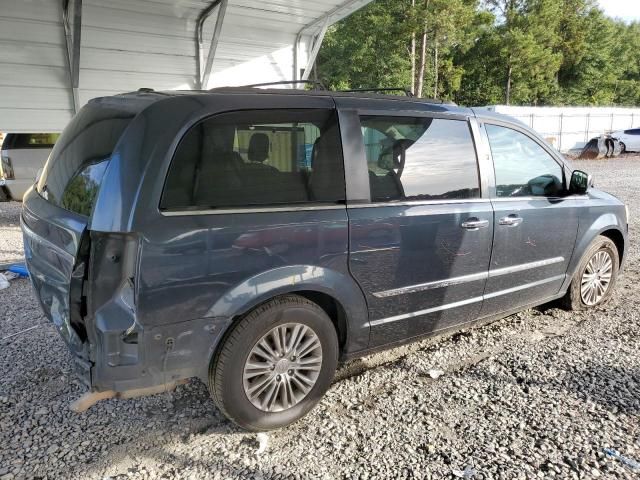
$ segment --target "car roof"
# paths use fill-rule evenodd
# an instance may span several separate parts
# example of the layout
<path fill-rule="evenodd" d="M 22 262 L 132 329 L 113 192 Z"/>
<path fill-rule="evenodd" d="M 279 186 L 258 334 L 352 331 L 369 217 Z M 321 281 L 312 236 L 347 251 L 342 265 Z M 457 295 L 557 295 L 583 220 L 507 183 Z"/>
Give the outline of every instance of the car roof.
<path fill-rule="evenodd" d="M 299 96 L 359 99 L 365 102 L 369 100 L 374 104 L 379 104 L 379 100 L 409 104 L 413 104 L 421 110 L 430 110 L 474 116 L 472 109 L 458 106 L 452 103 L 437 99 L 421 98 L 407 96 L 383 94 L 372 92 L 346 92 L 326 90 L 309 90 L 274 88 L 234 87 L 221 87 L 208 90 L 184 90 L 156 91 L 152 89 L 142 88 L 137 91 L 119 94 L 106 97 L 98 97 L 90 100 L 88 104 L 126 110 L 132 112 L 140 112 L 150 105 L 168 98 L 193 98 L 205 95 L 213 96 L 218 95 L 256 95 Z"/>

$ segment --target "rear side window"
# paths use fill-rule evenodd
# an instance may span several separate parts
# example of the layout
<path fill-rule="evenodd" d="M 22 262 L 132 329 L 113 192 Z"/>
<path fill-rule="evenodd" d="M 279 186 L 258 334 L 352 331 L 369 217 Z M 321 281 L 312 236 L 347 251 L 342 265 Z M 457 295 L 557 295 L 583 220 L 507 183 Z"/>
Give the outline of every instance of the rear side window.
<path fill-rule="evenodd" d="M 496 197 L 540 196 L 553 196 L 561 194 L 563 190 L 563 173 L 562 168 L 546 150 L 533 140 L 524 134 L 512 129 L 495 125 L 485 124 L 494 163 L 496 186 Z"/>
<path fill-rule="evenodd" d="M 283 206 L 308 203 L 333 203 L 345 201 L 344 172 L 336 112 L 327 110 L 260 110 L 227 113 L 214 116 L 201 122 L 190 129 L 178 145 L 168 173 L 160 205 L 161 209 L 216 208 L 236 208 L 256 206 Z"/>
<path fill-rule="evenodd" d="M 373 202 L 416 200 L 449 199 L 468 199 L 480 197 L 479 176 L 475 149 L 467 121 L 418 117 L 362 116 L 361 123 L 367 159 L 371 198 Z"/>
<path fill-rule="evenodd" d="M 60 133 L 24 133 L 22 134 L 8 134 L 3 143 L 2 149 L 23 149 L 46 148 L 52 148 L 60 136 Z"/>
<path fill-rule="evenodd" d="M 88 105 L 79 112 L 65 129 L 55 145 L 38 182 L 37 191 L 50 202 L 66 209 L 86 216 L 90 215 L 105 171 L 114 148 L 122 134 L 134 115 L 131 113 L 113 109 Z"/>

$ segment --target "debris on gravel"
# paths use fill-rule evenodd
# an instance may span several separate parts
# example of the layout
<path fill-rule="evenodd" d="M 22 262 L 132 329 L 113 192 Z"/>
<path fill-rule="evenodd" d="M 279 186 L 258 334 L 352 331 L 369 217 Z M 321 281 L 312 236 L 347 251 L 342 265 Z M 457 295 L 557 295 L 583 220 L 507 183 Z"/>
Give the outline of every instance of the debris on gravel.
<path fill-rule="evenodd" d="M 217 412 L 203 384 L 194 379 L 172 392 L 138 399 L 102 401 L 83 414 L 72 413 L 67 406 L 83 392 L 83 387 L 73 380 L 71 359 L 61 339 L 43 316 L 26 279 L 13 279 L 10 288 L 0 291 L 0 338 L 14 335 L 0 343 L 0 478 L 126 479 L 168 478 L 229 479 L 401 478 L 542 479 L 639 478 L 631 466 L 640 460 L 640 279 L 638 236 L 640 228 L 640 159 L 626 156 L 614 160 L 573 162 L 575 167 L 594 173 L 596 185 L 620 197 L 629 204 L 632 242 L 625 269 L 610 304 L 586 312 L 570 313 L 550 305 L 526 311 L 488 325 L 470 328 L 443 338 L 431 339 L 344 365 L 327 395 L 311 413 L 292 426 L 260 436 L 239 430 Z M 20 249 L 2 234 L 0 249 Z M 0 228 L 7 229 L 7 218 L 1 219 Z"/>

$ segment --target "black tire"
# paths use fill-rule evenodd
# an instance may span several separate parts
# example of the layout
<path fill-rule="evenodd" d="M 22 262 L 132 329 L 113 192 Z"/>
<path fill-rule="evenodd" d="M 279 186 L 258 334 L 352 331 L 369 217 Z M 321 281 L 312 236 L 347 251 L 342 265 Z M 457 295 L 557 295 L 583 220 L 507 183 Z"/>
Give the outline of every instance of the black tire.
<path fill-rule="evenodd" d="M 604 236 L 598 236 L 589 247 L 583 256 L 569 288 L 565 296 L 562 300 L 563 306 L 570 310 L 579 311 L 601 306 L 609 301 L 614 290 L 619 270 L 619 253 L 615 244 L 612 240 Z M 595 304 L 589 305 L 584 302 L 581 295 L 581 280 L 586 269 L 590 259 L 600 250 L 604 250 L 610 255 L 612 262 L 612 266 L 611 279 L 603 297 Z"/>
<path fill-rule="evenodd" d="M 209 389 L 214 401 L 222 413 L 239 426 L 249 431 L 263 431 L 280 428 L 295 422 L 311 410 L 323 396 L 333 380 L 338 361 L 339 351 L 338 338 L 333 323 L 322 308 L 303 297 L 296 295 L 285 295 L 273 299 L 255 309 L 240 320 L 223 340 L 211 362 L 209 370 Z M 322 362 L 319 374 L 314 385 L 305 397 L 292 407 L 278 412 L 268 412 L 259 409 L 249 400 L 243 384 L 243 373 L 248 356 L 258 341 L 275 327 L 290 323 L 298 323 L 311 328 L 318 338 L 322 349 Z"/>
<path fill-rule="evenodd" d="M 626 146 L 623 142 L 619 142 L 620 144 L 620 151 L 621 155 L 622 153 L 626 153 Z"/>

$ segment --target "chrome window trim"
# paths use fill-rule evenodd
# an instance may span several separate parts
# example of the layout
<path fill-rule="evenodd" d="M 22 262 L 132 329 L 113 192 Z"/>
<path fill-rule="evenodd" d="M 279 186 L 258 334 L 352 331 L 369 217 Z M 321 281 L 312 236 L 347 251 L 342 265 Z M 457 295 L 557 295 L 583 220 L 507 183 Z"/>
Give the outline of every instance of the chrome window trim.
<path fill-rule="evenodd" d="M 371 327 L 382 325 L 405 319 L 411 318 L 467 305 L 488 299 L 493 298 L 515 292 L 521 290 L 538 286 L 548 283 L 567 278 L 566 273 L 541 280 L 492 293 L 464 300 L 426 309 L 371 321 L 370 322 Z"/>
<path fill-rule="evenodd" d="M 361 203 L 357 203 L 353 204 L 349 203 L 347 205 L 348 208 L 364 208 L 383 207 L 406 206 L 438 205 L 455 204 L 463 204 L 478 203 L 483 204 L 490 203 L 492 200 L 485 198 L 473 198 L 469 199 L 453 199 L 431 200 L 399 201 L 401 202 L 375 202 L 363 204 Z"/>
<path fill-rule="evenodd" d="M 373 293 L 376 298 L 386 298 L 399 295 L 415 293 L 423 291 L 451 286 L 505 275 L 564 262 L 565 257 L 554 257 L 546 259 L 497 269 L 490 270 L 487 272 L 480 272 L 448 279 L 422 283 Z"/>
<path fill-rule="evenodd" d="M 532 196 L 510 197 L 497 197 L 491 198 L 491 201 L 496 202 L 530 201 L 537 200 L 555 201 L 566 200 L 582 200 L 590 198 L 585 194 L 572 194 L 574 195 L 562 196 L 555 196 L 551 197 L 543 196 Z"/>
<path fill-rule="evenodd" d="M 219 209 L 182 210 L 170 210 L 164 211 L 160 210 L 161 215 L 170 217 L 173 216 L 210 215 L 235 214 L 267 213 L 282 212 L 314 211 L 325 210 L 343 210 L 347 207 L 344 205 L 320 205 L 318 206 L 300 206 L 296 207 L 292 206 L 282 207 L 239 208 Z"/>

